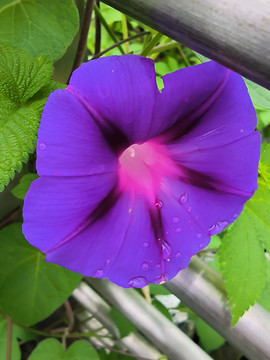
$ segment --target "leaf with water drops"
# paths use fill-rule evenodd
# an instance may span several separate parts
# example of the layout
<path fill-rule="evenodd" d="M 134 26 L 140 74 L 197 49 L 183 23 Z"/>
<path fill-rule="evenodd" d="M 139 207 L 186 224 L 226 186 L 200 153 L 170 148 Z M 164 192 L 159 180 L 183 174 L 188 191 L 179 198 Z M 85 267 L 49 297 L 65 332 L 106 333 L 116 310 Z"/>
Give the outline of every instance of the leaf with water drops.
<path fill-rule="evenodd" d="M 39 121 L 43 106 L 51 89 L 49 88 L 37 96 L 41 89 L 46 89 L 52 74 L 52 65 L 47 58 L 41 57 L 34 60 L 29 57 L 26 53 L 7 46 L 1 45 L 0 48 L 0 192 L 14 176 L 15 171 L 20 171 L 23 162 L 28 161 L 28 154 L 34 151 L 36 142 L 36 136 L 39 125 Z"/>

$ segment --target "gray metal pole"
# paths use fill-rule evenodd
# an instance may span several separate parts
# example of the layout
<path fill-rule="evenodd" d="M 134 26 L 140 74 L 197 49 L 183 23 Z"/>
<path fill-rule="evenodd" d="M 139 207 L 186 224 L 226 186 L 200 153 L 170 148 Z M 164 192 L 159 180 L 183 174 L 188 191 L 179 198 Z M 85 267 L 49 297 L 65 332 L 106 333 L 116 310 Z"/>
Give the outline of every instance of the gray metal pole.
<path fill-rule="evenodd" d="M 198 52 L 216 61 L 265 87 L 270 89 L 270 0 L 205 0 L 201 1 L 195 0 L 102 0 L 102 1 L 163 33 Z"/>
<path fill-rule="evenodd" d="M 193 359 L 200 360 L 208 360 L 213 359 L 207 354 L 186 335 L 141 296 L 133 289 L 124 289 L 117 286 L 107 280 L 90 278 L 87 280 L 93 289 L 103 296 L 105 300 L 120 310 L 137 328 L 139 330 L 162 352 L 171 360 L 189 360 Z"/>
<path fill-rule="evenodd" d="M 191 309 L 224 337 L 242 353 L 249 359 L 259 360 L 270 360 L 270 313 L 257 304 L 251 308 L 245 314 L 239 321 L 235 327 L 231 329 L 231 318 L 224 287 L 221 277 L 218 273 L 197 257 L 193 257 L 191 263 L 187 269 L 183 270 L 172 280 L 164 285 L 166 288 L 177 296 Z"/>

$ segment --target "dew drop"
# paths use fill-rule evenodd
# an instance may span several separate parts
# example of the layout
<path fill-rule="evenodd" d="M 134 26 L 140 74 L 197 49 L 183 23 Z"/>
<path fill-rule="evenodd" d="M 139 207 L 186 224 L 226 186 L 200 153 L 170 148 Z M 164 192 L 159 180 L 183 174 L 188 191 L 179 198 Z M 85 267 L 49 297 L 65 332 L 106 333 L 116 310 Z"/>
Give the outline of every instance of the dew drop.
<path fill-rule="evenodd" d="M 39 149 L 43 151 L 46 150 L 47 146 L 46 143 L 42 142 L 39 144 Z"/>
<path fill-rule="evenodd" d="M 147 248 L 149 245 L 149 243 L 147 242 L 145 242 L 141 245 L 145 248 Z"/>
<path fill-rule="evenodd" d="M 183 205 L 187 202 L 188 198 L 188 194 L 186 193 L 184 193 L 180 196 L 179 201 L 181 205 Z"/>
<path fill-rule="evenodd" d="M 177 233 L 179 233 L 183 230 L 179 227 L 177 227 L 176 230 Z"/>
<path fill-rule="evenodd" d="M 177 252 L 175 256 L 175 258 L 179 258 L 183 255 L 182 254 L 181 252 Z"/>
<path fill-rule="evenodd" d="M 162 251 L 162 255 L 163 259 L 168 259 L 170 256 L 172 251 L 171 247 L 167 242 L 163 241 L 161 247 Z"/>
<path fill-rule="evenodd" d="M 130 280 L 128 283 L 129 286 L 134 287 L 144 287 L 147 283 L 147 281 L 145 277 L 135 277 L 131 279 Z"/>
<path fill-rule="evenodd" d="M 163 275 L 161 275 L 157 277 L 154 281 L 155 284 L 161 284 L 165 283 L 166 279 L 167 278 Z"/>
<path fill-rule="evenodd" d="M 173 223 L 178 223 L 179 221 L 179 217 L 173 217 L 172 219 Z"/>
<path fill-rule="evenodd" d="M 108 258 L 107 260 L 106 258 L 105 265 L 106 266 L 108 266 L 110 264 L 111 260 Z"/>
<path fill-rule="evenodd" d="M 187 209 L 188 212 L 191 213 L 192 209 L 190 205 Z"/>
<path fill-rule="evenodd" d="M 155 266 L 156 268 L 160 268 L 161 266 L 161 264 L 156 264 Z"/>
<path fill-rule="evenodd" d="M 220 221 L 222 222 L 218 222 L 210 227 L 208 230 L 208 235 L 211 236 L 215 235 L 223 230 L 227 227 L 228 223 L 227 221 Z"/>
<path fill-rule="evenodd" d="M 147 270 L 149 268 L 149 264 L 146 262 L 144 262 L 141 267 L 143 268 L 141 269 Z"/>
<path fill-rule="evenodd" d="M 164 203 L 160 200 L 157 200 L 155 204 L 156 209 L 158 209 L 158 210 L 162 208 L 163 204 Z"/>
<path fill-rule="evenodd" d="M 97 269 L 99 270 L 96 270 L 94 275 L 96 275 L 94 276 L 99 278 L 103 276 L 104 275 L 104 271 L 101 269 Z"/>
<path fill-rule="evenodd" d="M 243 133 L 244 131 L 244 129 L 240 129 L 240 133 Z"/>
<path fill-rule="evenodd" d="M 202 234 L 201 233 L 197 233 L 196 236 L 197 240 L 198 239 L 202 237 Z"/>
<path fill-rule="evenodd" d="M 238 214 L 236 213 L 232 216 L 235 218 L 239 217 L 238 216 Z"/>

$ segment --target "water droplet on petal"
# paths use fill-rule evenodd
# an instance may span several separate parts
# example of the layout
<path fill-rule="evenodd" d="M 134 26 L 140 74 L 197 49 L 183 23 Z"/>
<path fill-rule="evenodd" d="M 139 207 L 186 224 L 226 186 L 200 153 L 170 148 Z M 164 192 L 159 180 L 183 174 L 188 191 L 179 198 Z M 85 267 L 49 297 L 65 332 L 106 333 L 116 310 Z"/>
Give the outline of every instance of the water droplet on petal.
<path fill-rule="evenodd" d="M 196 236 L 197 239 L 201 238 L 202 234 L 201 233 L 197 233 Z"/>
<path fill-rule="evenodd" d="M 39 144 L 39 149 L 43 151 L 44 151 L 47 147 L 46 143 L 42 142 Z"/>
<path fill-rule="evenodd" d="M 244 131 L 244 129 L 240 129 L 240 133 L 243 133 Z"/>
<path fill-rule="evenodd" d="M 147 270 L 149 268 L 149 264 L 146 262 L 144 262 L 141 267 L 143 268 L 141 269 Z"/>
<path fill-rule="evenodd" d="M 111 260 L 108 258 L 107 260 L 106 258 L 105 265 L 106 266 L 108 266 L 110 264 Z"/>
<path fill-rule="evenodd" d="M 179 217 L 173 217 L 172 220 L 174 223 L 178 223 L 179 221 Z"/>
<path fill-rule="evenodd" d="M 177 227 L 176 230 L 177 233 L 179 233 L 183 230 L 179 227 Z"/>
<path fill-rule="evenodd" d="M 211 236 L 215 235 L 223 230 L 227 227 L 228 223 L 227 221 L 220 221 L 222 222 L 218 222 L 210 227 L 208 230 L 208 235 Z"/>
<path fill-rule="evenodd" d="M 161 266 L 161 264 L 156 264 L 156 268 L 160 268 Z"/>
<path fill-rule="evenodd" d="M 163 275 L 161 275 L 157 277 L 154 281 L 155 284 L 161 284 L 165 283 L 166 279 L 167 278 Z"/>
<path fill-rule="evenodd" d="M 181 252 L 177 252 L 175 256 L 177 258 L 181 257 L 182 255 L 182 253 Z"/>
<path fill-rule="evenodd" d="M 145 242 L 141 245 L 145 248 L 147 248 L 149 245 L 149 243 L 147 242 Z"/>
<path fill-rule="evenodd" d="M 128 283 L 129 286 L 134 287 L 144 287 L 147 283 L 147 281 L 145 277 L 135 277 L 131 279 L 130 280 Z"/>
<path fill-rule="evenodd" d="M 163 259 L 168 259 L 170 256 L 172 251 L 171 247 L 167 242 L 163 241 L 161 246 Z"/>
<path fill-rule="evenodd" d="M 238 214 L 236 213 L 232 216 L 235 218 L 239 217 L 238 216 Z"/>
<path fill-rule="evenodd" d="M 163 204 L 164 203 L 160 200 L 157 200 L 155 204 L 156 209 L 158 209 L 158 210 L 162 208 Z"/>
<path fill-rule="evenodd" d="M 189 213 L 193 210 L 192 209 L 190 205 L 187 210 Z"/>
<path fill-rule="evenodd" d="M 99 270 L 96 270 L 94 275 L 96 275 L 94 276 L 99 278 L 103 276 L 104 275 L 104 271 L 101 269 L 97 269 Z"/>
<path fill-rule="evenodd" d="M 188 198 L 188 194 L 186 193 L 184 193 L 180 196 L 179 201 L 181 205 L 183 205 L 187 202 Z"/>

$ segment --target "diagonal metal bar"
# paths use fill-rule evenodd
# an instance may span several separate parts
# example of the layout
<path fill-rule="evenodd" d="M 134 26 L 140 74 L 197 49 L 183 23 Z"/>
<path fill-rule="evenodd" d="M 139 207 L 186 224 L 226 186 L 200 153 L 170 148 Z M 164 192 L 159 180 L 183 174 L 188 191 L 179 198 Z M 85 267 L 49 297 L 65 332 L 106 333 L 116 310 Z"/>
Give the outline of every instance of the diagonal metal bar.
<path fill-rule="evenodd" d="M 206 0 L 202 1 L 194 0 L 102 0 L 102 1 L 163 33 L 185 45 L 235 71 L 270 90 L 270 0 Z"/>
<path fill-rule="evenodd" d="M 172 280 L 165 285 L 166 288 L 178 297 L 191 309 L 225 338 L 250 360 L 270 360 L 270 313 L 260 306 L 256 304 L 242 317 L 234 328 L 231 328 L 231 316 L 223 283 L 220 275 L 199 258 L 195 256 L 187 269 L 183 270 Z"/>
<path fill-rule="evenodd" d="M 189 360 L 193 359 L 200 360 L 208 360 L 213 359 L 207 354 L 186 335 L 171 322 L 162 314 L 150 304 L 134 289 L 123 289 L 107 281 L 109 280 L 89 278 L 87 281 L 93 289 L 99 293 L 108 302 L 120 310 L 136 327 L 147 338 L 163 353 L 171 360 Z"/>

